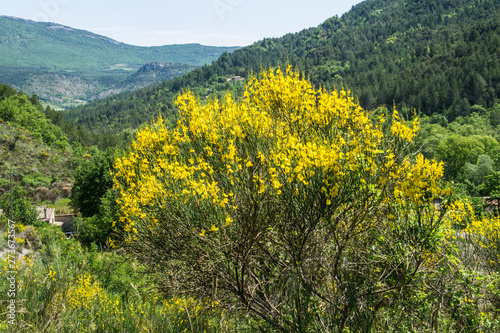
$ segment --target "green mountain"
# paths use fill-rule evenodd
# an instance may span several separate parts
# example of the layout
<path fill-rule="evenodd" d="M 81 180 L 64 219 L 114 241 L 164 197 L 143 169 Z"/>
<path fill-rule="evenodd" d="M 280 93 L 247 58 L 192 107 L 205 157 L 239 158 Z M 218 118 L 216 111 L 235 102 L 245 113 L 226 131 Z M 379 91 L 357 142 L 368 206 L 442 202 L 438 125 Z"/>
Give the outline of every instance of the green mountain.
<path fill-rule="evenodd" d="M 137 71 L 132 74 L 116 85 L 107 90 L 103 91 L 90 99 L 99 99 L 125 91 L 133 91 L 148 86 L 152 84 L 170 80 L 171 79 L 184 74 L 197 68 L 186 64 L 152 62 L 144 65 Z"/>
<path fill-rule="evenodd" d="M 68 143 L 68 139 L 62 132 L 61 128 L 47 118 L 42 105 L 37 97 L 18 92 L 6 85 L 0 84 L 0 197 L 9 190 L 10 182 L 10 172 L 13 172 L 13 180 L 25 190 L 32 200 L 55 200 L 69 195 L 69 190 L 71 182 L 71 148 Z"/>
<path fill-rule="evenodd" d="M 56 24 L 36 22 L 12 17 L 0 16 L 0 83 L 8 84 L 31 94 L 35 93 L 41 97 L 44 102 L 61 107 L 71 106 L 94 99 L 101 95 L 107 95 L 111 92 L 140 87 L 157 82 L 159 80 L 145 81 L 145 77 L 136 72 L 147 63 L 168 63 L 169 65 L 161 68 L 158 77 L 170 79 L 175 76 L 184 74 L 195 68 L 211 62 L 216 59 L 224 52 L 231 52 L 238 47 L 215 47 L 196 44 L 170 45 L 155 47 L 142 47 L 125 44 L 90 32 Z M 136 83 L 130 82 L 139 75 L 141 79 Z"/>
<path fill-rule="evenodd" d="M 469 114 L 473 105 L 492 106 L 500 97 L 500 0 L 366 0 L 341 17 L 332 17 L 319 26 L 279 38 L 265 39 L 231 53 L 225 53 L 214 63 L 157 86 L 149 87 L 134 93 L 127 93 L 71 110 L 67 114 L 68 118 L 94 129 L 121 129 L 138 125 L 153 118 L 160 111 L 167 116 L 175 115 L 174 99 L 179 90 L 189 87 L 203 96 L 229 89 L 239 90 L 240 83 L 226 82 L 233 76 L 247 77 L 264 67 L 290 64 L 307 75 L 314 84 L 329 89 L 346 86 L 358 97 L 362 106 L 369 109 L 384 105 L 417 110 L 425 114 L 442 113 L 450 120 Z"/>
<path fill-rule="evenodd" d="M 24 67 L 58 71 L 62 70 L 101 69 L 131 68 L 135 69 L 147 63 L 156 62 L 182 63 L 194 66 L 201 66 L 217 58 L 222 52 L 235 50 L 235 47 L 214 47 L 195 44 L 172 45 L 153 47 L 142 47 L 125 44 L 87 31 L 75 29 L 54 23 L 48 23 L 36 22 L 12 17 L 0 16 L 0 66 L 11 67 Z"/>

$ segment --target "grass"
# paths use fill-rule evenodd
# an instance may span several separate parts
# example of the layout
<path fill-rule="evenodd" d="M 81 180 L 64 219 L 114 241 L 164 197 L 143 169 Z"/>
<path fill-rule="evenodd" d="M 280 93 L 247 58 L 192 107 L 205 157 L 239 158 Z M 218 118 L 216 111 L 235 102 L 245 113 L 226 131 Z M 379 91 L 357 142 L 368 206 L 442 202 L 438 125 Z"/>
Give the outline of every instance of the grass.
<path fill-rule="evenodd" d="M 61 193 L 61 189 L 71 183 L 71 172 L 68 161 L 70 153 L 67 151 L 61 151 L 50 147 L 39 140 L 33 138 L 29 132 L 4 122 L 0 122 L 0 192 L 8 192 L 10 185 L 10 170 L 12 169 L 15 183 L 20 183 L 33 201 L 54 201 L 62 198 Z M 37 187 L 44 187 L 49 190 L 44 191 L 37 191 Z"/>
<path fill-rule="evenodd" d="M 46 206 L 49 208 L 55 208 L 55 213 L 58 214 L 70 214 L 74 213 L 74 212 L 70 205 L 71 200 L 68 198 L 62 198 L 53 203 L 50 201 L 46 201 L 42 203 L 42 206 Z"/>
<path fill-rule="evenodd" d="M 7 295 L 9 286 L 8 279 L 8 271 L 14 270 L 18 272 L 16 277 L 17 289 L 15 298 L 3 297 L 0 301 L 0 312 L 6 315 L 10 298 L 16 300 L 16 310 L 15 325 L 10 325 L 3 315 L 0 322 L 0 331 L 9 332 L 174 332 L 227 332 L 234 331 L 239 323 L 249 326 L 249 322 L 230 315 L 209 301 L 196 300 L 188 297 L 164 297 L 153 288 L 152 283 L 141 274 L 141 266 L 123 254 L 108 252 L 87 251 L 73 239 L 67 239 L 58 227 L 48 227 L 36 228 L 17 225 L 18 238 L 17 251 L 27 247 L 32 251 L 21 260 L 14 269 L 4 260 L 0 267 L 0 294 Z"/>

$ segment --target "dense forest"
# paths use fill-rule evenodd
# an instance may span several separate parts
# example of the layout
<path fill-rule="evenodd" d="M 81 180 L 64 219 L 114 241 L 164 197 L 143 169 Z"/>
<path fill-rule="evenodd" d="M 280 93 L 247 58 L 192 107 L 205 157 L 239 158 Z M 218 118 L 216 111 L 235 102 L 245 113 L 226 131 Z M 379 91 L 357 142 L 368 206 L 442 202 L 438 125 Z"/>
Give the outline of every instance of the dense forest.
<path fill-rule="evenodd" d="M 491 107 L 500 96 L 500 46 L 498 9 L 500 5 L 498 0 L 426 1 L 383 1 L 367 0 L 354 7 L 351 11 L 340 18 L 334 16 L 315 28 L 277 38 L 265 39 L 229 54 L 225 53 L 216 61 L 179 78 L 133 93 L 116 96 L 82 107 L 75 108 L 67 113 L 67 118 L 96 130 L 118 130 L 135 127 L 150 120 L 160 112 L 167 117 L 175 114 L 174 100 L 177 93 L 188 87 L 202 96 L 234 89 L 227 79 L 237 75 L 246 78 L 266 67 L 290 64 L 305 74 L 314 84 L 328 89 L 345 87 L 353 91 L 364 108 L 371 109 L 382 105 L 402 107 L 429 115 L 436 113 L 444 115 L 451 122 L 457 117 L 470 115 L 472 105 Z"/>

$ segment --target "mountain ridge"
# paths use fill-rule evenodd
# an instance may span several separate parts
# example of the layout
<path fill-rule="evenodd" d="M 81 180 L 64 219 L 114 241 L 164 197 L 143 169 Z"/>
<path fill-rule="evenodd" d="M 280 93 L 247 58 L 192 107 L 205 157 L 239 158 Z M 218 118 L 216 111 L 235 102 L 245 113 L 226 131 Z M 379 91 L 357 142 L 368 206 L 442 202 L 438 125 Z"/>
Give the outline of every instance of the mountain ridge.
<path fill-rule="evenodd" d="M 94 129 L 113 128 L 113 130 L 130 126 L 123 119 L 136 119 L 129 124 L 138 124 L 148 121 L 161 110 L 164 116 L 175 116 L 176 111 L 173 101 L 177 93 L 184 89 L 194 90 L 202 97 L 212 93 L 222 94 L 226 89 L 241 90 L 225 83 L 228 77 L 235 76 L 247 77 L 263 68 L 289 64 L 309 78 L 314 85 L 330 90 L 345 87 L 352 90 L 362 106 L 369 110 L 383 105 L 425 114 L 440 113 L 452 120 L 459 116 L 467 116 L 475 104 L 491 107 L 500 97 L 500 0 L 366 0 L 356 5 L 341 17 L 333 17 L 318 26 L 278 38 L 267 38 L 230 53 L 223 53 L 216 62 L 154 87 L 144 89 L 134 94 L 125 94 L 114 96 L 112 101 L 103 101 L 68 111 L 67 118 Z"/>
<path fill-rule="evenodd" d="M 0 82 L 32 94 L 38 94 L 45 103 L 58 107 L 66 108 L 76 105 L 72 102 L 76 99 L 87 102 L 101 95 L 107 96 L 106 91 L 123 91 L 123 86 L 138 87 L 145 86 L 144 82 L 130 84 L 130 80 L 137 76 L 137 72 L 143 65 L 156 62 L 174 64 L 169 66 L 170 75 L 163 70 L 161 74 L 168 78 L 184 74 L 194 69 L 217 59 L 223 52 L 232 52 L 239 47 L 230 47 L 208 46 L 195 43 L 145 47 L 126 44 L 102 35 L 52 22 L 38 22 L 10 16 L 0 16 Z M 154 84 L 159 80 L 153 80 L 145 83 Z M 55 75 L 59 76 L 56 81 L 51 79 Z"/>
<path fill-rule="evenodd" d="M 136 68 L 148 63 L 157 61 L 162 62 L 181 63 L 196 66 L 201 66 L 214 60 L 214 56 L 226 51 L 232 51 L 239 48 L 238 46 L 221 47 L 217 46 L 209 46 L 195 43 L 175 44 L 160 46 L 137 46 L 123 43 L 102 35 L 52 22 L 37 22 L 25 19 L 5 16 L 0 16 L 0 66 L 7 66 L 26 67 L 26 59 L 29 59 L 29 67 L 38 67 L 42 69 L 61 70 L 73 70 L 81 67 L 74 64 L 84 60 L 87 67 L 94 69 L 105 69 L 116 64 L 127 64 Z M 36 55 L 47 54 L 42 60 L 36 59 Z M 101 57 L 103 51 L 112 53 Z M 50 59 L 46 59 L 49 55 L 55 55 Z M 89 47 L 86 51 L 83 47 Z M 62 59 L 67 57 L 71 59 Z"/>

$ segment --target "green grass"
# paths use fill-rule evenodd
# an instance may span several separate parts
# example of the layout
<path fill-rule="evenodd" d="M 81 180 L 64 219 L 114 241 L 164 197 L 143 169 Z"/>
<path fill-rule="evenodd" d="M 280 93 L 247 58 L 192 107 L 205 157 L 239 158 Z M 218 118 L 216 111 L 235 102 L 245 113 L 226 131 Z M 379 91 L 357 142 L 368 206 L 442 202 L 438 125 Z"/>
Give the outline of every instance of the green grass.
<path fill-rule="evenodd" d="M 10 184 L 10 170 L 12 169 L 15 183 L 21 185 L 33 201 L 44 201 L 48 200 L 53 201 L 61 199 L 61 189 L 71 182 L 71 172 L 68 160 L 70 155 L 69 151 L 63 151 L 49 147 L 39 140 L 35 139 L 25 130 L 0 121 L 0 188 L 4 192 L 8 191 Z M 36 191 L 40 186 L 49 190 L 47 191 Z"/>
<path fill-rule="evenodd" d="M 72 207 L 71 209 L 70 204 L 71 200 L 68 198 L 62 198 L 53 203 L 50 201 L 46 201 L 41 204 L 50 208 L 55 208 L 55 213 L 58 214 L 70 214 L 74 213 Z"/>
<path fill-rule="evenodd" d="M 256 326 L 248 320 L 228 314 L 209 301 L 201 301 L 186 297 L 164 297 L 154 289 L 151 282 L 141 272 L 141 265 L 129 259 L 126 255 L 113 252 L 86 251 L 73 239 L 67 239 L 58 227 L 26 228 L 17 225 L 17 237 L 22 238 L 17 245 L 17 251 L 28 247 L 32 252 L 19 262 L 17 268 L 16 318 L 14 327 L 8 324 L 4 315 L 0 319 L 0 330 L 4 332 L 188 332 L 234 332 L 239 327 Z M 6 296 L 9 287 L 7 280 L 8 263 L 4 261 L 0 265 L 0 292 Z M 9 298 L 3 297 L 0 301 L 0 312 L 6 315 Z"/>

